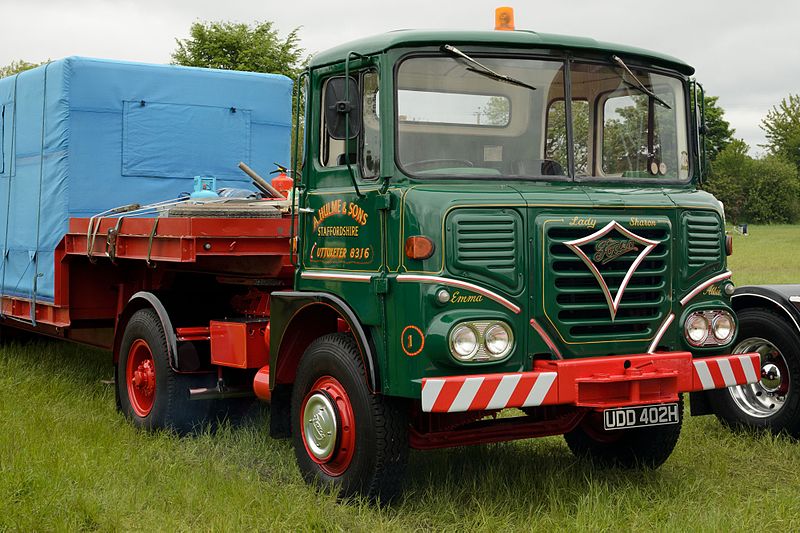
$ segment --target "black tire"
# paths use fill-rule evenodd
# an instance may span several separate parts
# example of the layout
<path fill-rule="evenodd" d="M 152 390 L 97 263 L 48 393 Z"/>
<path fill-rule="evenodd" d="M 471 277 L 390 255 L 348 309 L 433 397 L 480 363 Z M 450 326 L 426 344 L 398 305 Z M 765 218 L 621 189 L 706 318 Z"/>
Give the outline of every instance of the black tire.
<path fill-rule="evenodd" d="M 677 444 L 680 434 L 683 416 L 683 402 L 681 397 L 679 404 L 680 422 L 677 424 L 608 431 L 603 429 L 602 418 L 599 413 L 589 413 L 577 428 L 563 436 L 573 454 L 590 460 L 599 466 L 608 467 L 655 469 L 662 465 L 669 457 Z"/>
<path fill-rule="evenodd" d="M 762 356 L 762 369 L 769 371 L 771 365 L 778 370 L 778 383 L 765 377 L 755 384 L 711 391 L 708 396 L 714 413 L 723 424 L 733 428 L 752 428 L 768 430 L 776 434 L 784 433 L 800 439 L 800 334 L 781 317 L 766 309 L 750 308 L 738 312 L 739 330 L 733 352 L 758 351 Z"/>
<path fill-rule="evenodd" d="M 118 406 L 126 417 L 137 427 L 149 430 L 170 429 L 180 434 L 185 434 L 201 428 L 209 419 L 210 402 L 201 400 L 189 401 L 189 388 L 214 386 L 215 376 L 211 374 L 178 374 L 171 368 L 167 358 L 167 343 L 162 324 L 154 310 L 150 309 L 141 309 L 133 314 L 128 323 L 124 332 L 116 372 Z M 128 371 L 129 358 L 136 357 L 136 351 L 146 353 L 148 349 L 152 356 L 151 371 L 155 384 L 148 393 L 137 393 L 133 384 L 135 369 L 132 376 Z M 146 401 L 150 405 L 140 405 Z"/>
<path fill-rule="evenodd" d="M 342 498 L 361 495 L 371 500 L 389 501 L 401 491 L 408 458 L 407 411 L 399 401 L 368 392 L 364 365 L 355 340 L 348 334 L 329 334 L 318 339 L 309 346 L 301 359 L 292 391 L 291 405 L 292 437 L 297 463 L 305 481 L 335 491 Z M 315 460 L 307 443 L 302 415 L 304 409 L 313 401 L 328 397 L 330 401 L 328 412 L 335 414 L 336 434 L 327 433 L 332 450 L 329 458 Z M 353 420 L 351 425 L 346 423 L 347 418 Z M 335 427 L 327 424 L 325 428 Z"/>

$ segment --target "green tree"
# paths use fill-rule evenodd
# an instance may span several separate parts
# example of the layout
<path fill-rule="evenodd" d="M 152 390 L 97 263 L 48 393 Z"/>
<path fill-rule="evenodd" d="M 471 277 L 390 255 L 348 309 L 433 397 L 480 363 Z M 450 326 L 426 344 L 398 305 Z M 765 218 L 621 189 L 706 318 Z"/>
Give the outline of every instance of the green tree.
<path fill-rule="evenodd" d="M 621 174 L 627 171 L 648 171 L 648 160 L 649 156 L 647 132 L 648 97 L 643 95 L 624 95 L 611 98 L 606 105 L 603 129 L 602 164 L 604 171 L 610 174 Z M 612 101 L 617 103 L 612 105 Z"/>
<path fill-rule="evenodd" d="M 293 29 L 284 39 L 280 37 L 272 22 L 264 21 L 250 25 L 242 23 L 222 22 L 194 22 L 190 29 L 190 39 L 176 39 L 177 47 L 172 56 L 173 63 L 178 65 L 223 69 L 284 74 L 292 79 L 296 78 L 300 68 L 303 49 L 299 48 L 298 28 Z"/>
<path fill-rule="evenodd" d="M 566 126 L 566 110 L 564 100 L 556 100 L 549 106 L 547 120 L 547 132 L 544 157 L 558 162 L 565 173 L 568 168 L 568 150 Z M 577 175 L 587 175 L 589 171 L 588 166 L 588 147 L 590 142 L 589 135 L 590 131 L 589 122 L 588 102 L 584 100 L 572 100 L 572 124 L 574 144 L 574 157 L 575 171 Z"/>
<path fill-rule="evenodd" d="M 774 106 L 762 120 L 761 127 L 765 132 L 768 143 L 764 146 L 770 154 L 781 157 L 790 162 L 800 169 L 800 95 L 789 94 L 788 98 L 784 98 L 778 106 Z"/>
<path fill-rule="evenodd" d="M 726 148 L 722 150 L 714 164 L 714 172 L 706 185 L 706 189 L 713 193 L 724 204 L 728 220 L 734 223 L 746 222 L 755 223 L 794 223 L 800 218 L 800 178 L 796 167 L 779 156 L 769 155 L 762 159 L 753 159 L 748 155 L 749 147 L 743 140 L 733 139 Z"/>
<path fill-rule="evenodd" d="M 743 222 L 748 198 L 746 180 L 750 173 L 753 160 L 748 154 L 749 147 L 742 139 L 733 139 L 725 148 L 721 150 L 713 164 L 714 171 L 710 174 L 708 181 L 704 184 L 704 188 L 713 194 L 724 204 L 727 219 L 734 223 Z"/>
<path fill-rule="evenodd" d="M 299 47 L 299 28 L 292 29 L 284 39 L 280 37 L 272 22 L 264 21 L 250 25 L 242 23 L 222 22 L 194 22 L 190 28 L 190 39 L 176 39 L 177 47 L 172 56 L 173 64 L 187 66 L 282 74 L 295 81 L 307 61 L 302 59 L 304 50 Z M 302 88 L 296 88 L 292 101 L 292 158 L 295 159 L 295 114 L 298 92 Z M 302 146 L 303 127 L 301 123 L 298 134 L 301 139 L 297 146 Z"/>
<path fill-rule="evenodd" d="M 500 126 L 507 126 L 509 119 L 509 101 L 507 98 L 498 96 L 492 96 L 485 105 L 480 110 L 480 116 L 485 117 L 485 124 Z"/>
<path fill-rule="evenodd" d="M 718 105 L 719 96 L 713 96 L 705 95 L 704 99 L 705 105 L 705 123 L 706 127 L 705 144 L 708 160 L 712 163 L 716 160 L 718 156 L 734 139 L 735 129 L 731 129 L 729 122 L 725 120 L 724 116 L 725 110 Z"/>
<path fill-rule="evenodd" d="M 8 77 L 21 72 L 34 68 L 45 63 L 31 63 L 24 60 L 17 60 L 10 63 L 10 64 L 0 68 L 0 78 Z"/>
<path fill-rule="evenodd" d="M 747 197 L 746 214 L 747 220 L 756 223 L 795 223 L 800 215 L 800 180 L 797 167 L 779 156 L 770 155 L 762 159 L 753 160 L 747 185 Z"/>
<path fill-rule="evenodd" d="M 674 102 L 670 109 L 650 100 L 646 95 L 635 94 L 611 97 L 606 103 L 603 130 L 602 165 L 605 172 L 612 174 L 650 173 L 650 162 L 666 163 L 668 175 L 676 176 L 679 168 Z M 651 104 L 652 108 L 654 130 L 652 134 L 652 145 L 648 129 Z M 672 98 L 671 95 L 665 94 L 661 98 Z"/>

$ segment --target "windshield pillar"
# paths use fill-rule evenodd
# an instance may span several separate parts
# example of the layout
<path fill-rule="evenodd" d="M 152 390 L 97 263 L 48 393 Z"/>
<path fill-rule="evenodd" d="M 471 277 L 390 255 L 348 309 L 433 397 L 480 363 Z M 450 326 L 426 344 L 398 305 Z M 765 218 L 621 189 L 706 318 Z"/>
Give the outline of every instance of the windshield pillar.
<path fill-rule="evenodd" d="M 567 146 L 568 175 L 572 181 L 575 179 L 575 160 L 574 139 L 572 112 L 573 112 L 572 105 L 571 70 L 571 59 L 568 55 L 566 59 L 566 66 L 564 75 L 565 85 L 565 122 Z"/>

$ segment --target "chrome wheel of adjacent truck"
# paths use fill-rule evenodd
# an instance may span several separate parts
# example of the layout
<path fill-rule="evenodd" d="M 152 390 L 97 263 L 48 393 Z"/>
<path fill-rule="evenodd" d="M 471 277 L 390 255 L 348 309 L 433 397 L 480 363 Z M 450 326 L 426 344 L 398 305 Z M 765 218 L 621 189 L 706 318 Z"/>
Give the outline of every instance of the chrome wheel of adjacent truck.
<path fill-rule="evenodd" d="M 771 341 L 758 337 L 751 337 L 742 341 L 734 348 L 733 353 L 747 353 L 756 352 L 761 355 L 761 380 L 755 383 L 741 386 L 730 387 L 728 391 L 734 403 L 745 415 L 756 418 L 765 418 L 775 415 L 784 407 L 789 390 L 789 372 L 780 350 Z"/>
<path fill-rule="evenodd" d="M 359 494 L 377 500 L 387 501 L 399 493 L 408 457 L 407 418 L 397 401 L 368 391 L 365 369 L 358 347 L 351 335 L 339 333 L 323 336 L 311 344 L 302 357 L 293 388 L 291 406 L 292 434 L 294 449 L 300 471 L 307 482 L 332 489 L 344 498 Z"/>
<path fill-rule="evenodd" d="M 739 341 L 733 351 L 737 353 L 758 352 L 761 356 L 761 380 L 753 384 L 733 387 L 712 392 L 709 396 L 715 413 L 722 422 L 733 427 L 745 427 L 768 429 L 776 434 L 783 432 L 795 437 L 800 437 L 800 382 L 800 340 L 796 331 L 779 316 L 766 309 L 748 308 L 739 312 Z"/>
<path fill-rule="evenodd" d="M 215 376 L 211 374 L 179 374 L 172 369 L 167 358 L 167 342 L 163 327 L 156 313 L 151 309 L 141 309 L 133 314 L 126 326 L 121 345 L 119 360 L 116 369 L 116 380 L 119 409 L 138 427 L 149 429 L 172 429 L 180 433 L 186 433 L 201 427 L 209 420 L 210 401 L 189 401 L 189 388 L 213 385 Z"/>

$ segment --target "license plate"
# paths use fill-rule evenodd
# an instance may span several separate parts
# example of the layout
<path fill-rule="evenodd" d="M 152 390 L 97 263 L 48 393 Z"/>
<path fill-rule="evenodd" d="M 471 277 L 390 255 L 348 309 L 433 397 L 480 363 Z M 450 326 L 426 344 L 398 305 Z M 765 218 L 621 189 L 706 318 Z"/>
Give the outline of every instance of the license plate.
<path fill-rule="evenodd" d="M 680 422 L 680 415 L 677 403 L 667 403 L 663 404 L 630 407 L 609 409 L 603 411 L 604 430 L 610 430 L 626 429 L 638 427 L 653 426 L 676 424 Z"/>

